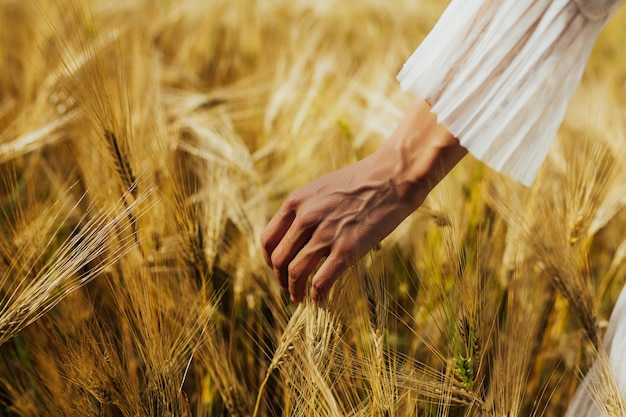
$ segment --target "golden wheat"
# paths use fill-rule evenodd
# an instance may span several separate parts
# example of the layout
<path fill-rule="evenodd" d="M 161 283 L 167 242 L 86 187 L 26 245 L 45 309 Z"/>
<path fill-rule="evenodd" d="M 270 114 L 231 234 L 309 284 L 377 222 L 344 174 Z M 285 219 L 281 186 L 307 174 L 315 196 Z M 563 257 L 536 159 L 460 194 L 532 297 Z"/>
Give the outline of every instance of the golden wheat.
<path fill-rule="evenodd" d="M 346 272 L 324 306 L 291 305 L 263 263 L 257 236 L 289 191 L 317 176 L 366 156 L 388 136 L 411 99 L 400 91 L 393 76 L 445 8 L 445 1 L 367 0 L 362 2 L 242 0 L 180 1 L 0 0 L 0 133 L 0 415 L 185 416 L 486 416 L 563 415 L 582 375 L 591 368 L 587 389 L 605 415 L 619 415 L 625 410 L 601 342 L 607 318 L 625 281 L 624 149 L 626 101 L 619 91 L 625 72 L 623 9 L 600 37 L 585 78 L 535 186 L 527 191 L 468 158 L 430 195 L 424 205 L 358 265 Z"/>

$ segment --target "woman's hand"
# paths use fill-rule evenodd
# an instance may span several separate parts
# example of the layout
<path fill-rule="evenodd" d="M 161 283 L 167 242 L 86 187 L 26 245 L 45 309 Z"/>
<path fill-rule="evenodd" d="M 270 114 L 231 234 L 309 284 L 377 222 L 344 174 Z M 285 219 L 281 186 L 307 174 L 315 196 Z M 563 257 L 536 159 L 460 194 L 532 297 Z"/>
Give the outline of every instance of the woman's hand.
<path fill-rule="evenodd" d="M 438 125 L 426 102 L 419 100 L 413 104 L 392 136 L 380 149 L 361 161 L 323 176 L 292 192 L 262 232 L 261 238 L 266 262 L 272 267 L 281 286 L 290 292 L 292 301 L 297 302 L 303 299 L 308 277 L 319 263 L 324 260 L 313 278 L 310 296 L 315 303 L 325 299 L 332 285 L 344 270 L 355 263 L 391 232 L 410 214 L 419 207 L 429 192 L 444 175 L 467 153 L 444 127 Z"/>
<path fill-rule="evenodd" d="M 261 234 L 265 257 L 283 288 L 289 290 L 292 301 L 302 301 L 308 276 L 322 259 L 326 258 L 312 281 L 311 299 L 318 301 L 326 294 L 337 277 L 348 267 L 356 262 L 393 230 L 396 226 L 416 208 L 386 173 L 377 159 L 370 157 L 342 169 L 323 176 L 291 193 Z M 391 161 L 381 161 L 388 166 Z"/>

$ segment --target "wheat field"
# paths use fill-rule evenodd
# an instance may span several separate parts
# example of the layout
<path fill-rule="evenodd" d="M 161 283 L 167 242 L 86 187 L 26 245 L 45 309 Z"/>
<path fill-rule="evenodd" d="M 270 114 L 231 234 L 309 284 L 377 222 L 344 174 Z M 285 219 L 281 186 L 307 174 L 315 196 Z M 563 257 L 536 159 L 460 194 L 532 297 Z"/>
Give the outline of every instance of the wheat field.
<path fill-rule="evenodd" d="M 386 139 L 413 98 L 401 92 L 394 76 L 446 7 L 442 0 L 84 0 L 0 0 L 0 416 L 495 416 L 561 416 L 590 365 L 597 357 L 601 368 L 591 390 L 606 416 L 620 416 L 625 409 L 606 360 L 602 339 L 613 306 L 626 279 L 626 174 L 622 168 L 626 135 L 626 10 L 622 9 L 603 32 L 556 141 L 532 189 L 523 188 L 467 157 L 429 197 L 425 204 L 337 283 L 326 306 L 290 303 L 261 256 L 259 233 L 290 191 L 320 175 L 364 157 Z"/>

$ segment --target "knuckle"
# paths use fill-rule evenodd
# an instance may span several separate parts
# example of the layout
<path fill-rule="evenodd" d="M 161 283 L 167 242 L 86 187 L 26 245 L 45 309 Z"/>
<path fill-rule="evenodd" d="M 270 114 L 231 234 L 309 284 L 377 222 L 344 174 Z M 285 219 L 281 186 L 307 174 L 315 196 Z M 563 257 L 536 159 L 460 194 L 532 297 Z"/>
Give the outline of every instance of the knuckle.
<path fill-rule="evenodd" d="M 286 257 L 283 251 L 279 249 L 277 249 L 272 253 L 270 258 L 273 266 L 277 269 L 283 269 L 287 266 L 285 264 L 286 262 Z"/>
<path fill-rule="evenodd" d="M 334 246 L 333 242 L 335 241 L 336 235 L 335 230 L 331 227 L 329 227 L 327 223 L 322 223 L 316 230 L 314 236 L 315 240 L 319 243 L 330 248 Z"/>
<path fill-rule="evenodd" d="M 343 269 L 351 263 L 356 261 L 356 253 L 357 249 L 352 241 L 351 243 L 345 239 L 340 239 L 334 242 L 332 249 L 333 254 L 334 252 L 334 262 L 336 265 L 336 269 Z"/>
<path fill-rule="evenodd" d="M 317 280 L 311 283 L 312 289 L 313 290 L 318 293 L 322 294 L 326 293 L 330 286 L 330 281 L 324 280 Z"/>
<path fill-rule="evenodd" d="M 269 247 L 270 237 L 270 233 L 266 230 L 265 229 L 261 232 L 260 236 L 260 240 L 262 247 L 267 249 L 268 245 Z"/>
<path fill-rule="evenodd" d="M 350 254 L 350 250 L 349 246 L 339 240 L 332 248 L 332 252 L 334 256 L 333 263 L 337 266 L 335 267 L 340 267 L 342 263 L 346 260 Z"/>
<path fill-rule="evenodd" d="M 299 224 L 300 224 L 303 229 L 307 229 L 315 225 L 318 221 L 318 216 L 316 212 L 307 210 L 299 214 L 298 219 Z"/>
<path fill-rule="evenodd" d="M 338 278 L 344 270 L 348 267 L 349 263 L 348 258 L 349 255 L 341 253 L 334 253 L 331 260 L 332 264 L 329 270 L 329 274 L 331 275 L 330 279 L 334 280 Z"/>
<path fill-rule="evenodd" d="M 290 285 L 294 286 L 300 281 L 300 277 L 292 275 L 290 275 L 288 276 L 288 280 L 290 284 Z"/>
<path fill-rule="evenodd" d="M 284 202 L 282 206 L 282 210 L 285 214 L 293 212 L 297 209 L 300 204 L 301 200 L 299 190 L 295 190 L 288 195 Z"/>
<path fill-rule="evenodd" d="M 293 262 L 288 265 L 287 269 L 289 277 L 296 279 L 297 279 L 302 275 L 302 271 L 300 267 L 300 266 Z"/>
<path fill-rule="evenodd" d="M 336 220 L 324 219 L 326 220 L 321 228 L 321 235 L 327 240 L 335 242 L 339 240 L 342 235 L 343 229 L 341 225 Z"/>

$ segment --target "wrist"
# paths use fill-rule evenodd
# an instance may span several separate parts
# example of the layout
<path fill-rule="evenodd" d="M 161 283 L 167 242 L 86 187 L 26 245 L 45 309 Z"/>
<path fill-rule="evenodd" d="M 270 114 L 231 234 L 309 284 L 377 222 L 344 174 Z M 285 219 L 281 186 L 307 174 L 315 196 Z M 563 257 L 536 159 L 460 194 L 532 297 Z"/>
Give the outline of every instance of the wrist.
<path fill-rule="evenodd" d="M 436 115 L 431 112 L 431 107 L 426 101 L 418 99 L 414 101 L 392 135 L 376 153 L 380 164 L 386 167 L 390 178 L 397 190 L 399 197 L 416 208 L 421 204 L 428 194 L 440 181 L 462 158 L 467 152 L 460 144 L 458 140 L 442 125 L 437 122 Z"/>

